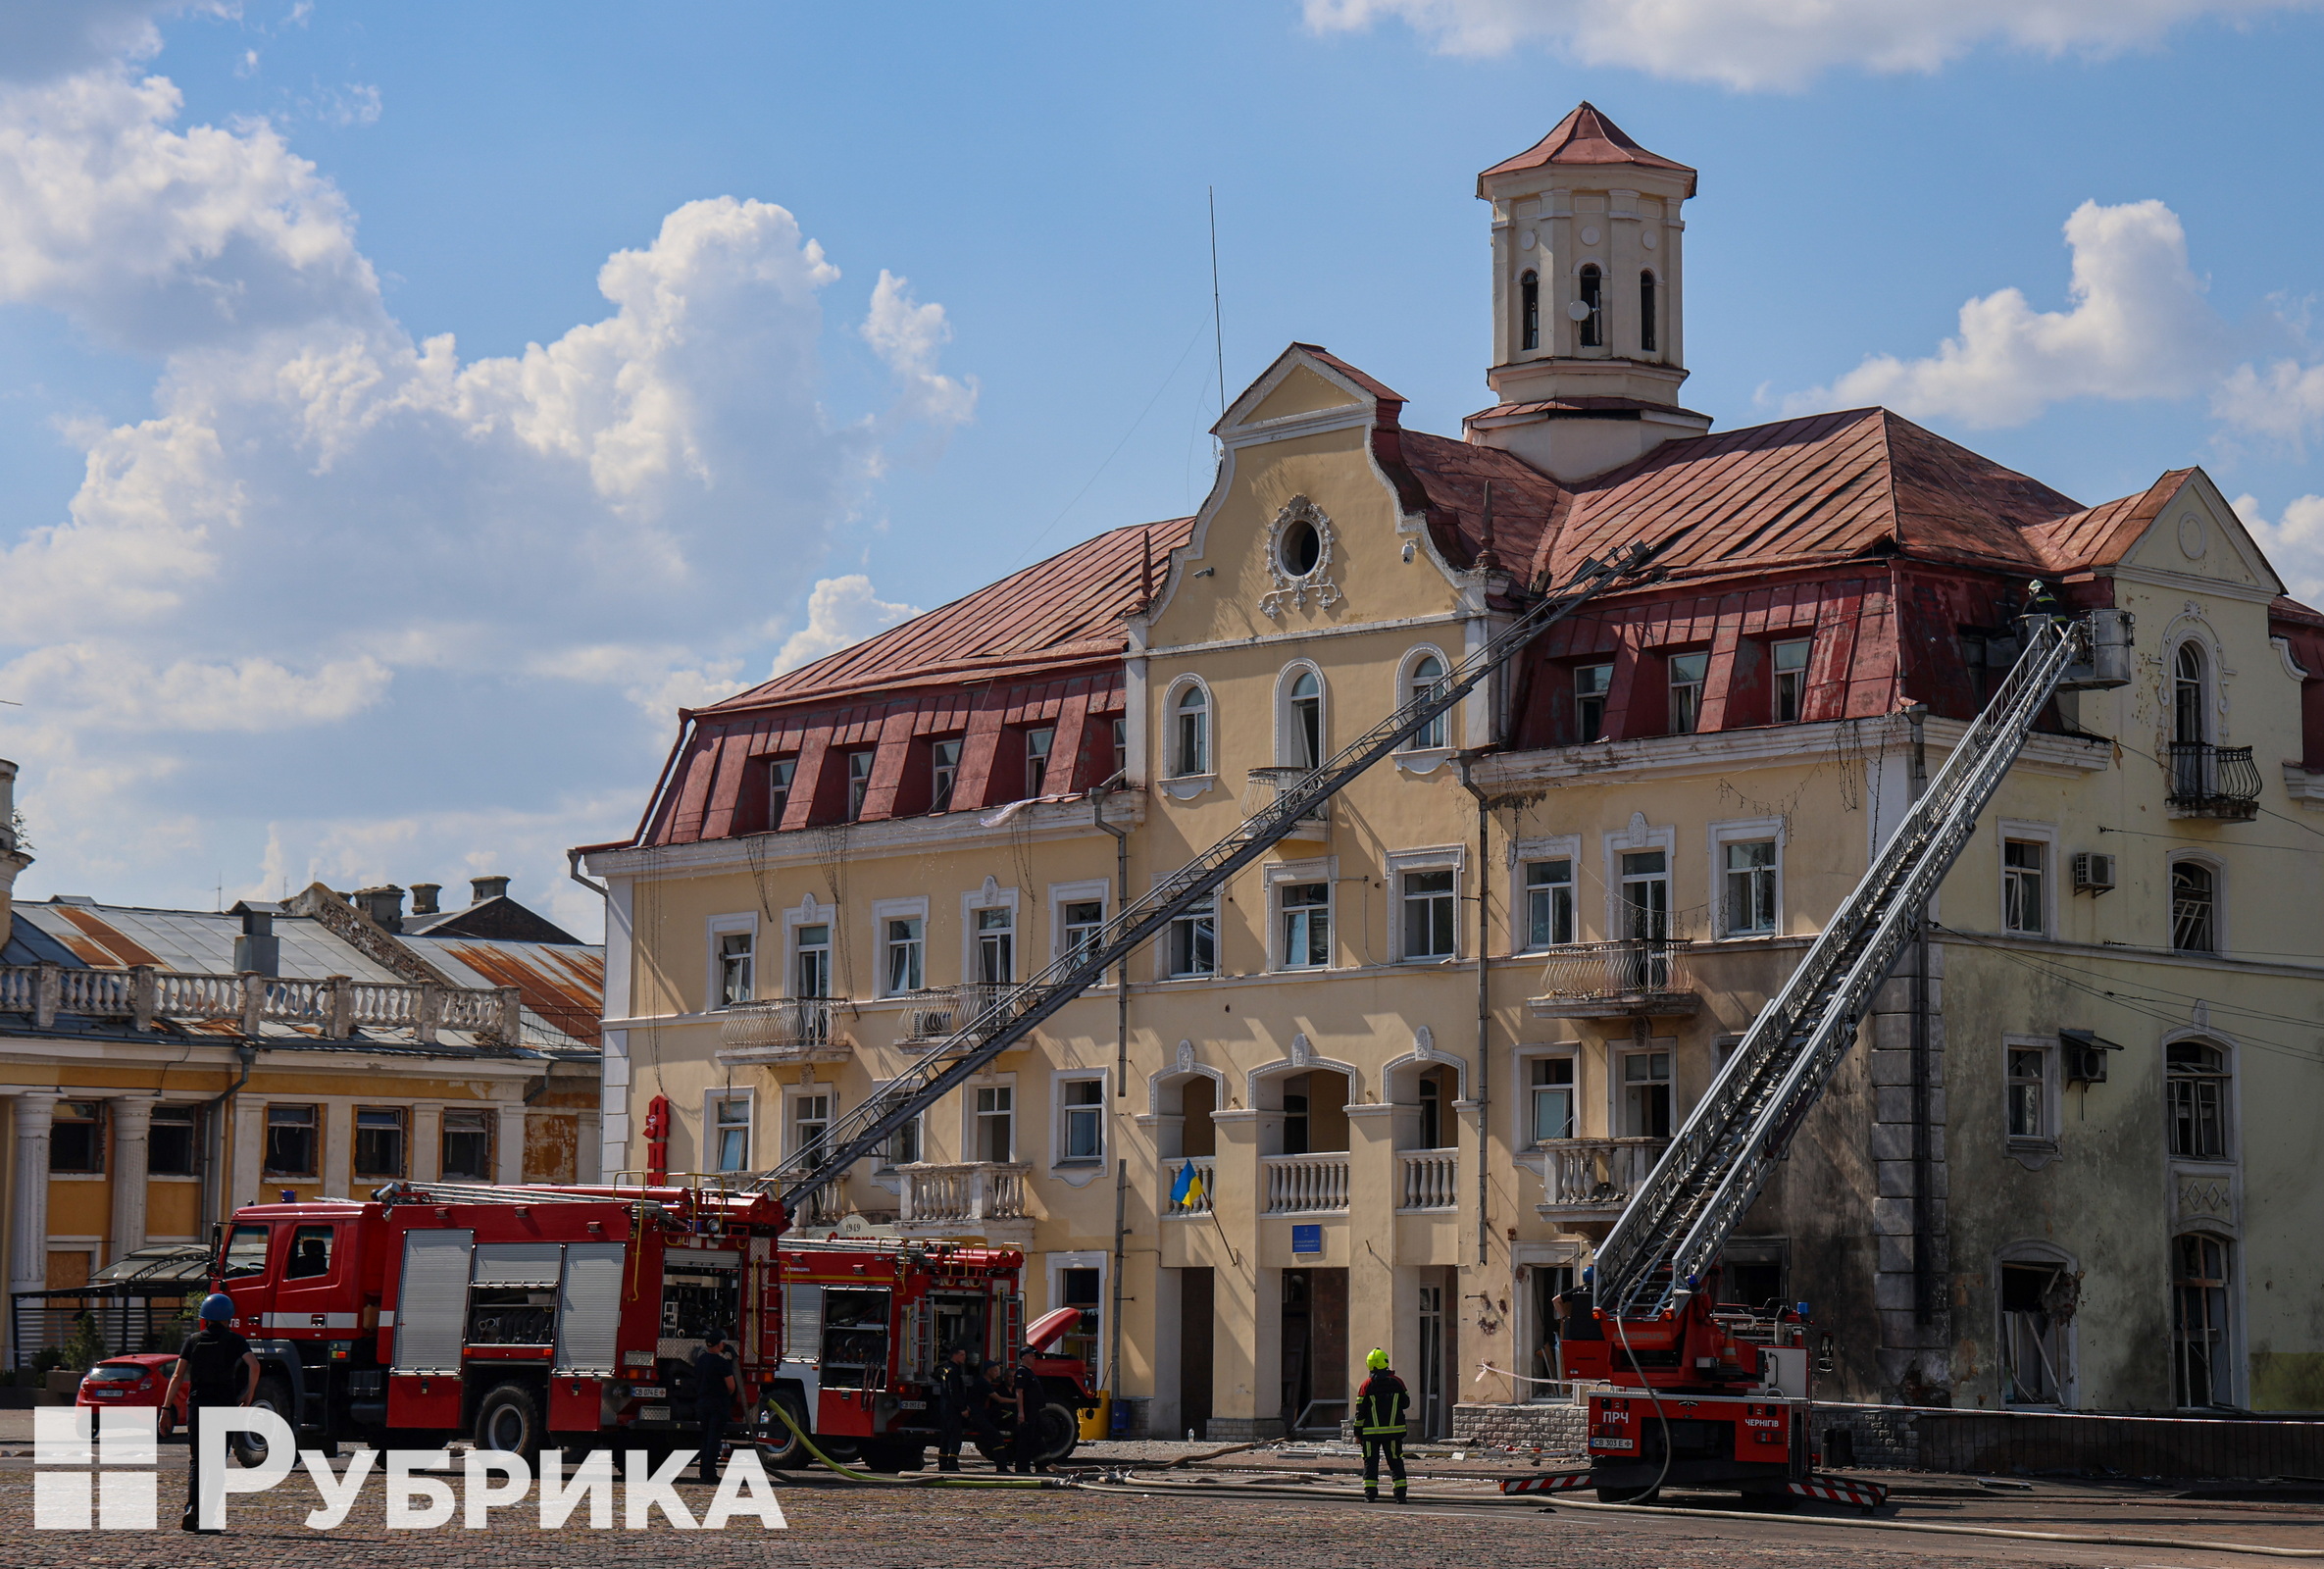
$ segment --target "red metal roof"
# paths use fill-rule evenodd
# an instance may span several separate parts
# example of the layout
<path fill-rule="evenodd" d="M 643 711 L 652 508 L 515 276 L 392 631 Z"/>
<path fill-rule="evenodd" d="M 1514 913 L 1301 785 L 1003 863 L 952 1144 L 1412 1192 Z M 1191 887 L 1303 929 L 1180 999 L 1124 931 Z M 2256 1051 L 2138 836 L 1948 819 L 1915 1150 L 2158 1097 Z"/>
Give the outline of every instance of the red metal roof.
<path fill-rule="evenodd" d="M 1484 196 L 1483 182 L 1493 176 L 1555 165 L 1633 165 L 1671 171 L 1689 176 L 1687 196 L 1693 195 L 1696 170 L 1644 149 L 1588 101 L 1584 101 L 1535 146 L 1483 172 L 1479 177 L 1479 194 Z"/>
<path fill-rule="evenodd" d="M 837 695 L 860 696 L 901 685 L 974 682 L 1003 675 L 1019 680 L 1042 670 L 1119 658 L 1127 642 L 1120 619 L 1140 604 L 1149 590 L 1139 580 L 1149 552 L 1157 587 L 1169 553 L 1191 537 L 1192 517 L 1112 530 L 886 631 L 702 710 L 711 715 Z"/>

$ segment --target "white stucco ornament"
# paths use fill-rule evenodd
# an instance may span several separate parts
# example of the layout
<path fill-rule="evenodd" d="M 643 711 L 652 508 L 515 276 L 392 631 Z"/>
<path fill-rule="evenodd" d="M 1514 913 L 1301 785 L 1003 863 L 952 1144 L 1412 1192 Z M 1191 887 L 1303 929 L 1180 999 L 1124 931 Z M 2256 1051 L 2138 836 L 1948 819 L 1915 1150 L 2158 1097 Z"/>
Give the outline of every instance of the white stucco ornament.
<path fill-rule="evenodd" d="M 2207 550 L 2207 530 L 2205 521 L 2198 513 L 2189 512 L 2178 521 L 2178 542 L 2183 555 L 2192 560 L 2199 560 Z"/>
<path fill-rule="evenodd" d="M 1328 609 L 1339 602 L 1343 595 L 1331 578 L 1337 542 L 1335 528 L 1328 516 L 1303 495 L 1296 495 L 1280 510 L 1270 528 L 1266 550 L 1266 563 L 1274 587 L 1262 595 L 1258 608 L 1271 618 L 1279 620 L 1287 607 L 1305 608 L 1311 599 L 1317 609 Z"/>
<path fill-rule="evenodd" d="M 1586 227 L 1581 231 L 1581 239 L 1583 244 L 1587 246 L 1593 246 L 1599 243 L 1600 237 L 1600 232 L 1595 227 Z"/>
<path fill-rule="evenodd" d="M 1648 228 L 1641 233 L 1641 243 L 1643 248 L 1650 251 L 1656 248 L 1658 242 L 1656 235 Z"/>
<path fill-rule="evenodd" d="M 1530 251 L 1534 249 L 1538 242 L 1538 235 L 1536 230 L 1529 228 L 1522 231 L 1520 239 L 1520 249 Z"/>

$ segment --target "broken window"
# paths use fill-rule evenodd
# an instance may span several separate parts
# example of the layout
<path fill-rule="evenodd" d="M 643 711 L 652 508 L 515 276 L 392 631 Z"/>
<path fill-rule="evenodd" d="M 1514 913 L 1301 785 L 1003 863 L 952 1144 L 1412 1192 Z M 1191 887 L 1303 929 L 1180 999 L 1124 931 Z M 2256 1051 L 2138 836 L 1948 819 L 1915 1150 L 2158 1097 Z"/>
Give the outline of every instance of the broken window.
<path fill-rule="evenodd" d="M 1673 655 L 1668 660 L 1670 703 L 1670 734 L 1693 734 L 1699 721 L 1703 686 L 1707 672 L 1707 651 Z"/>
<path fill-rule="evenodd" d="M 2046 844 L 2038 840 L 2010 839 L 2003 844 L 2003 929 L 2011 933 L 2038 936 L 2046 934 L 2046 906 L 2045 884 Z"/>
<path fill-rule="evenodd" d="M 1601 738 L 1605 729 L 1606 707 L 1613 670 L 1612 663 L 1602 663 L 1577 667 L 1574 673 L 1574 730 L 1572 740 L 1576 743 L 1587 743 Z"/>
<path fill-rule="evenodd" d="M 2225 1051 L 2200 1041 L 2178 1041 L 2166 1046 L 2166 1093 L 2171 1156 L 2188 1159 L 2222 1160 L 2229 1158 L 2225 1112 L 2230 1075 Z"/>
<path fill-rule="evenodd" d="M 768 830 L 773 831 L 781 828 L 794 778 L 797 760 L 794 756 L 770 759 L 768 766 L 769 803 Z"/>
<path fill-rule="evenodd" d="M 1026 731 L 1025 798 L 1038 798 L 1046 788 L 1050 752 L 1054 736 L 1053 726 Z"/>
<path fill-rule="evenodd" d="M 2011 1045 L 2005 1048 L 2007 1130 L 2010 1139 L 2052 1139 L 2051 1047 Z"/>
<path fill-rule="evenodd" d="M 2184 1407 L 2228 1406 L 2234 1404 L 2228 1332 L 2228 1242 L 2215 1237 L 2197 1234 L 2178 1237 L 2172 1241 L 2174 1320 L 2174 1389 L 2176 1403 Z"/>
<path fill-rule="evenodd" d="M 2216 875 L 2208 865 L 2194 861 L 2177 861 L 2170 866 L 2172 948 L 2181 952 L 2216 953 Z"/>
<path fill-rule="evenodd" d="M 317 1174 L 319 1149 L 319 1109 L 313 1105 L 271 1105 L 267 1107 L 263 1166 L 265 1176 L 312 1178 Z"/>
<path fill-rule="evenodd" d="M 957 782 L 962 743 L 958 737 L 933 741 L 931 748 L 931 814 L 949 811 Z"/>
<path fill-rule="evenodd" d="M 406 1115 L 402 1108 L 359 1107 L 356 1112 L 353 1162 L 354 1175 L 360 1178 L 402 1178 L 405 1174 Z"/>
<path fill-rule="evenodd" d="M 867 795 L 877 754 L 874 749 L 849 753 L 847 757 L 847 794 L 846 821 L 854 822 L 860 819 Z"/>
<path fill-rule="evenodd" d="M 2078 1280 L 2061 1265 L 2042 1262 L 2004 1263 L 2000 1269 L 2001 1356 L 2004 1402 L 2011 1404 L 2058 1404 L 2063 1402 L 2066 1378 L 2066 1325 L 2071 1321 Z"/>

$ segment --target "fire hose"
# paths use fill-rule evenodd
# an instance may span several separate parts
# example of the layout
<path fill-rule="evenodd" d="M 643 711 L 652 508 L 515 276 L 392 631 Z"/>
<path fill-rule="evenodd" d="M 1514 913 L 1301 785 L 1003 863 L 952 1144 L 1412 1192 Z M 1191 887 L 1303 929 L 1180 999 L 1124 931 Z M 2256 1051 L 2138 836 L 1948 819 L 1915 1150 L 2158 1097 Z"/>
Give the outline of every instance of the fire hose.
<path fill-rule="evenodd" d="M 831 1458 L 816 1445 L 811 1437 L 793 1418 L 783 1400 L 769 1400 L 768 1405 L 796 1438 L 807 1453 L 835 1475 L 849 1481 L 875 1485 L 908 1487 L 952 1487 L 991 1489 L 1062 1489 L 1072 1485 L 1068 1479 L 1056 1477 L 969 1477 L 950 1474 L 907 1478 L 883 1476 L 853 1470 Z"/>

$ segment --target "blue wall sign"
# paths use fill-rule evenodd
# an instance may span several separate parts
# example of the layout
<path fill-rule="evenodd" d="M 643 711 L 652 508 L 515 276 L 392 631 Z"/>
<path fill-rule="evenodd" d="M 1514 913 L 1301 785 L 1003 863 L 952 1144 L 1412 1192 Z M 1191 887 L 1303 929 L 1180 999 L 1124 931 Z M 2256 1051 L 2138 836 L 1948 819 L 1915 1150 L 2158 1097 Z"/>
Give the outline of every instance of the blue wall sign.
<path fill-rule="evenodd" d="M 1291 1249 L 1294 1254 L 1321 1254 L 1324 1250 L 1321 1224 L 1295 1224 L 1292 1228 L 1292 1240 Z"/>

